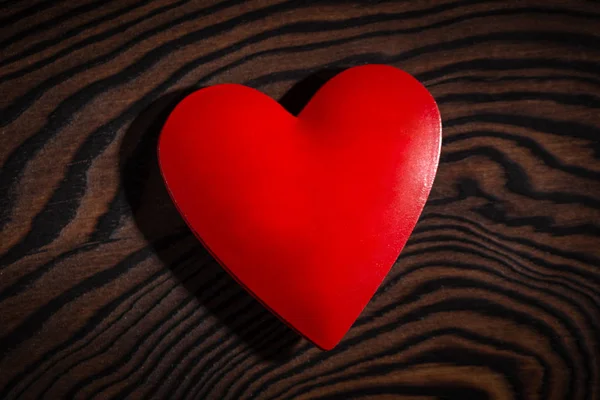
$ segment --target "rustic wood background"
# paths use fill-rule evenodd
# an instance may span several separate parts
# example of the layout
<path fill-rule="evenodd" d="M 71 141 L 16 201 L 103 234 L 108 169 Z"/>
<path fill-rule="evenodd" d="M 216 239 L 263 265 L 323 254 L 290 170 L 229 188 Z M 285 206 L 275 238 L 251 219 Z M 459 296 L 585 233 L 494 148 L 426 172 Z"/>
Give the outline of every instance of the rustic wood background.
<path fill-rule="evenodd" d="M 0 166 L 0 399 L 66 398 L 273 399 L 309 398 L 600 399 L 600 3 L 592 1 L 502 1 L 480 0 L 380 1 L 6 0 L 0 1 Z M 250 297 L 214 262 L 182 222 L 165 192 L 157 169 L 155 147 L 161 124 L 173 106 L 188 90 L 225 81 L 255 86 L 296 111 L 329 71 L 365 63 L 386 63 L 400 67 L 421 79 L 437 99 L 443 118 L 443 147 L 439 171 L 428 203 L 410 241 L 384 283 L 338 348 L 324 353 L 297 336 Z"/>

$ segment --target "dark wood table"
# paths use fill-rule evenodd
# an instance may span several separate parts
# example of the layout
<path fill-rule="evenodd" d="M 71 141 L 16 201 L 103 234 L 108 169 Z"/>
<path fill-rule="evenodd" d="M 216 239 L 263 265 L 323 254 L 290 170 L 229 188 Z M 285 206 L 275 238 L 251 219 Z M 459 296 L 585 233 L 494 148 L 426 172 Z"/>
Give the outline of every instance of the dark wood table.
<path fill-rule="evenodd" d="M 337 1 L 1 0 L 0 5 L 0 125 L 0 399 L 75 398 L 258 399 L 307 398 L 600 399 L 600 3 L 592 1 Z M 437 99 L 443 118 L 443 143 L 440 168 L 428 203 L 412 236 L 386 280 L 340 345 L 328 353 L 318 350 L 271 315 L 224 272 L 187 229 L 168 198 L 158 171 L 155 149 L 160 127 L 175 103 L 192 89 L 223 82 L 246 83 L 281 101 L 295 113 L 333 70 L 366 63 L 386 63 L 402 68 L 419 78 Z"/>

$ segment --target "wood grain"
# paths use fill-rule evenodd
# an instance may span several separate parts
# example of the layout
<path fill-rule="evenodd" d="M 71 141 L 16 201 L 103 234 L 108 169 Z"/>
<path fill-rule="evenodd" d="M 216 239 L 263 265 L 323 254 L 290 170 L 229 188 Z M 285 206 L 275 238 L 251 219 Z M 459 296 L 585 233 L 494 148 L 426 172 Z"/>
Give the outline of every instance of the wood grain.
<path fill-rule="evenodd" d="M 600 3 L 593 1 L 524 0 L 358 1 L 41 0 L 1 0 L 0 13 L 0 399 L 118 398 L 227 399 L 381 398 L 426 399 L 600 399 Z M 439 171 L 429 200 L 412 237 L 384 283 L 339 347 L 324 353 L 298 337 L 249 296 L 214 262 L 185 226 L 167 196 L 156 165 L 155 144 L 162 123 L 176 102 L 195 88 L 223 82 L 242 83 L 262 90 L 296 112 L 330 71 L 365 63 L 387 63 L 402 68 L 419 78 L 437 99 L 443 118 L 443 146 Z"/>

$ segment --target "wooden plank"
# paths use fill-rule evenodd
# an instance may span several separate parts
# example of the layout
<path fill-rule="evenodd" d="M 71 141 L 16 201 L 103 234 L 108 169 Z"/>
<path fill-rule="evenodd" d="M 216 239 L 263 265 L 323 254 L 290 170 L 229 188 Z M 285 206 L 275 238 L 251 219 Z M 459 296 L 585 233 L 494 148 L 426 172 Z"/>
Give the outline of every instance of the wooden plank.
<path fill-rule="evenodd" d="M 0 12 L 0 398 L 171 398 L 175 399 L 396 398 L 600 399 L 600 366 L 600 3 L 590 1 L 531 0 L 515 2 L 480 0 L 332 2 L 291 1 L 95 0 L 2 0 Z M 387 63 L 403 69 L 419 78 L 437 99 L 443 118 L 443 142 L 440 168 L 429 201 L 411 239 L 378 292 L 338 348 L 324 353 L 294 334 L 240 288 L 205 251 L 182 222 L 166 193 L 156 165 L 155 147 L 161 124 L 182 95 L 202 86 L 230 81 L 250 85 L 279 100 L 296 112 L 330 71 L 366 63 Z"/>

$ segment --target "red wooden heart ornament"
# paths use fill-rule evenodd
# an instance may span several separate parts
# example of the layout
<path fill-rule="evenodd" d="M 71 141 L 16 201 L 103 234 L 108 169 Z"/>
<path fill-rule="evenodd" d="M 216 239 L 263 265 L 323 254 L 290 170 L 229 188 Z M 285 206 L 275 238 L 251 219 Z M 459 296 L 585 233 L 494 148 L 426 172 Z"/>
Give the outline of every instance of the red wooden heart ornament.
<path fill-rule="evenodd" d="M 159 162 L 164 179 L 175 204 L 197 237 L 225 269 L 256 298 L 289 325 L 322 349 L 331 349 L 341 340 L 375 292 L 394 263 L 416 224 L 431 189 L 439 159 L 441 140 L 441 123 L 439 111 L 430 93 L 413 77 L 393 66 L 367 65 L 349 69 L 335 76 L 316 93 L 297 118 L 267 95 L 245 86 L 230 84 L 218 85 L 197 91 L 180 102 L 169 117 L 162 131 L 159 144 Z"/>

